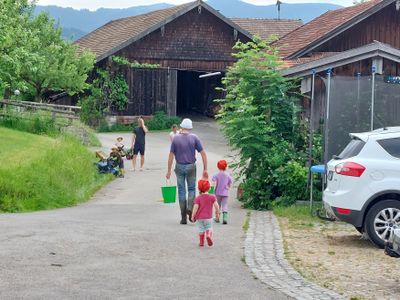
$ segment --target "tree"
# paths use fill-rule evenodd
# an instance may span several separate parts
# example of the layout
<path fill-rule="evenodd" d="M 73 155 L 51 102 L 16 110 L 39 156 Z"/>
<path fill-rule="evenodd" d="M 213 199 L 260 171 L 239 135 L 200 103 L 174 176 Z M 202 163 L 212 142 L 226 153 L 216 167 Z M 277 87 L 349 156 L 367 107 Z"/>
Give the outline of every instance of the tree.
<path fill-rule="evenodd" d="M 238 60 L 228 71 L 223 81 L 227 93 L 225 99 L 221 100 L 222 108 L 218 116 L 223 132 L 232 146 L 237 152 L 237 161 L 235 167 L 240 171 L 239 175 L 243 182 L 244 193 L 242 199 L 247 207 L 258 209 L 271 208 L 274 200 L 280 197 L 286 197 L 293 201 L 293 193 L 301 198 L 305 191 L 307 170 L 304 166 L 304 157 L 305 136 L 302 132 L 298 116 L 298 99 L 293 97 L 291 91 L 298 87 L 295 80 L 283 77 L 279 70 L 281 64 L 277 51 L 267 43 L 255 38 L 252 42 L 244 43 L 238 42 L 235 47 L 237 51 L 234 55 Z M 284 180 L 276 174 L 284 174 L 289 176 Z M 292 183 L 291 174 L 295 174 L 296 185 Z"/>
<path fill-rule="evenodd" d="M 23 89 L 24 85 L 18 82 L 18 76 L 22 67 L 21 58 L 29 56 L 29 53 L 26 48 L 30 33 L 28 29 L 27 31 L 29 21 L 32 11 L 32 7 L 27 0 L 0 0 L 0 91 L 8 93 L 12 87 Z"/>
<path fill-rule="evenodd" d="M 23 62 L 24 67 L 20 73 L 20 78 L 34 93 L 36 101 L 41 101 L 44 93 L 52 91 L 65 91 L 70 94 L 74 94 L 82 91 L 89 86 L 86 82 L 88 74 L 93 68 L 95 60 L 94 55 L 87 52 L 77 53 L 77 47 L 63 40 L 61 36 L 61 28 L 55 25 L 53 20 L 45 13 L 41 13 L 29 22 L 30 32 L 31 39 L 27 46 L 28 50 L 31 55 L 24 57 Z"/>
<path fill-rule="evenodd" d="M 353 0 L 353 5 L 356 5 L 364 3 L 370 1 L 368 0 Z"/>
<path fill-rule="evenodd" d="M 33 8 L 27 0 L 0 0 L 0 90 L 5 91 L 6 97 L 10 90 L 17 88 L 28 94 L 32 94 L 36 101 L 41 101 L 44 93 L 51 91 L 66 91 L 71 94 L 83 91 L 87 86 L 87 75 L 94 65 L 94 55 L 87 52 L 78 53 L 76 46 L 64 41 L 61 36 L 61 30 L 46 13 L 42 13 L 35 17 L 32 12 Z"/>

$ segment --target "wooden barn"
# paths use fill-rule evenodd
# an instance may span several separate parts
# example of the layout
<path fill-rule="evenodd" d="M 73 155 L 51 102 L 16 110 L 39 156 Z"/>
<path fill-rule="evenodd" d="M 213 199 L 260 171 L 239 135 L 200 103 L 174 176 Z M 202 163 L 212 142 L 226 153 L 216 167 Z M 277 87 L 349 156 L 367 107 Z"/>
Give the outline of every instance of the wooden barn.
<path fill-rule="evenodd" d="M 158 64 L 159 68 L 153 69 L 125 67 L 122 71 L 129 85 L 129 104 L 126 111 L 119 114 L 128 115 L 150 115 L 157 111 L 165 111 L 170 115 L 194 113 L 205 113 L 214 99 L 219 97 L 214 88 L 221 85 L 221 79 L 227 68 L 235 62 L 231 54 L 232 48 L 237 41 L 248 42 L 254 34 L 267 39 L 272 33 L 282 37 L 303 24 L 298 20 L 229 19 L 202 1 L 196 1 L 190 3 L 137 16 L 112 21 L 85 36 L 76 42 L 80 48 L 88 49 L 96 55 L 97 65 L 105 68 L 112 66 L 111 56 L 120 56 L 141 63 Z M 202 78 L 198 77 L 210 72 L 221 72 L 221 75 Z"/>
<path fill-rule="evenodd" d="M 323 80 L 327 78 L 327 70 L 332 70 L 331 76 L 369 76 L 373 73 L 393 77 L 400 76 L 400 0 L 372 0 L 365 3 L 341 9 L 330 11 L 291 32 L 277 42 L 276 46 L 280 47 L 280 53 L 286 64 L 286 69 L 282 72 L 287 76 L 299 76 L 304 78 L 302 88 L 310 97 L 304 98 L 306 102 L 311 98 L 311 81 L 314 72 L 316 73 L 315 82 L 315 95 L 316 101 L 315 117 L 316 123 L 325 117 L 326 109 L 325 110 L 326 88 Z M 304 107 L 309 108 L 310 104 L 304 103 Z"/>
<path fill-rule="evenodd" d="M 287 76 L 295 76 L 303 78 L 301 88 L 305 95 L 303 99 L 304 117 L 310 120 L 311 133 L 320 129 L 324 137 L 324 162 L 328 161 L 332 155 L 339 154 L 349 140 L 348 133 L 364 131 L 390 126 L 400 126 L 400 0 L 372 0 L 364 3 L 341 9 L 330 11 L 291 32 L 277 42 L 276 46 L 280 47 L 280 54 L 285 64 L 283 74 Z"/>

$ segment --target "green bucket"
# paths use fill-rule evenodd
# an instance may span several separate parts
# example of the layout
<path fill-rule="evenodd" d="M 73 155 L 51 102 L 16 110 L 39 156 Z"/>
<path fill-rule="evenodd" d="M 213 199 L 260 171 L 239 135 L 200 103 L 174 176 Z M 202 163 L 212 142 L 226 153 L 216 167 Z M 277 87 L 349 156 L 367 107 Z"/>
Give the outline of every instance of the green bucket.
<path fill-rule="evenodd" d="M 211 186 L 209 192 L 209 194 L 215 194 L 215 187 L 213 186 Z"/>
<path fill-rule="evenodd" d="M 165 186 L 161 187 L 162 194 L 164 202 L 165 203 L 175 203 L 176 199 L 176 186 Z"/>

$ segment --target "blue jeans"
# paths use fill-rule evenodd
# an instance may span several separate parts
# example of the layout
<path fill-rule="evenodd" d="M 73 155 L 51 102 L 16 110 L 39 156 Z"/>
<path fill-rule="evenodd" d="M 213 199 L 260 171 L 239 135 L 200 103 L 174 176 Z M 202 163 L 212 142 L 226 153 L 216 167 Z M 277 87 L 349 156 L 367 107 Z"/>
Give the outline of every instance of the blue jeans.
<path fill-rule="evenodd" d="M 187 209 L 192 211 L 193 205 L 194 200 L 196 192 L 196 164 L 182 164 L 176 163 L 175 171 L 177 179 L 178 191 L 178 197 L 180 203 L 186 203 L 186 182 L 187 184 Z"/>

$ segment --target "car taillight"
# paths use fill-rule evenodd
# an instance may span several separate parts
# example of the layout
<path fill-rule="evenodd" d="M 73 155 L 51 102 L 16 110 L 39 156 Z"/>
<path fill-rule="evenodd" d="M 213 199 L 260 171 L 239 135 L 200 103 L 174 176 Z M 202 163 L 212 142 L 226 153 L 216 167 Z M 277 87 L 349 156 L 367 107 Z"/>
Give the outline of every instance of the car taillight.
<path fill-rule="evenodd" d="M 363 166 L 359 164 L 352 162 L 346 162 L 340 164 L 335 167 L 335 172 L 338 174 L 346 176 L 359 177 L 362 175 L 366 168 Z"/>
<path fill-rule="evenodd" d="M 344 215 L 349 215 L 351 214 L 351 210 L 350 209 L 342 208 L 336 208 L 336 210 L 339 214 Z"/>

